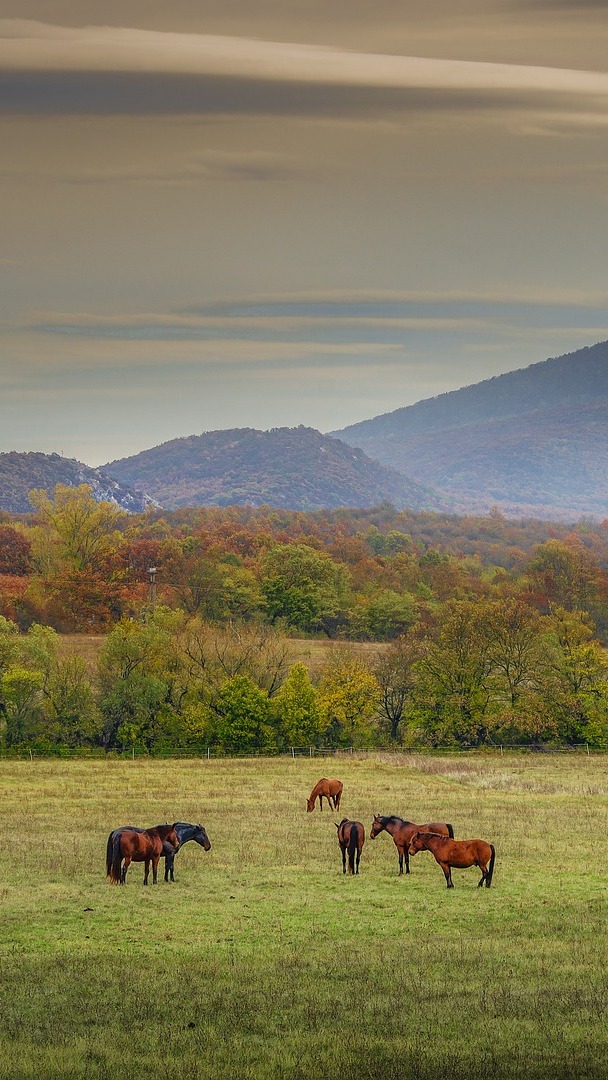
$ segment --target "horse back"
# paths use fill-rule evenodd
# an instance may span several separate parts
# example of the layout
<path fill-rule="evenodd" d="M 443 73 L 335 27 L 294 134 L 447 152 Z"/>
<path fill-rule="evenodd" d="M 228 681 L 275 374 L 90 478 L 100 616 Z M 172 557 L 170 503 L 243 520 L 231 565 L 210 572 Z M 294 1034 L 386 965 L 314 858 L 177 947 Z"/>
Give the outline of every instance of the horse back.
<path fill-rule="evenodd" d="M 451 827 L 447 823 L 439 822 L 432 822 L 427 824 L 419 826 L 416 826 L 416 830 L 426 832 L 432 833 L 449 838 L 453 838 L 453 830 L 451 831 Z"/>
<path fill-rule="evenodd" d="M 120 850 L 123 857 L 127 855 L 136 862 L 161 856 L 163 848 L 163 840 L 155 830 L 138 831 L 123 829 L 120 834 Z"/>

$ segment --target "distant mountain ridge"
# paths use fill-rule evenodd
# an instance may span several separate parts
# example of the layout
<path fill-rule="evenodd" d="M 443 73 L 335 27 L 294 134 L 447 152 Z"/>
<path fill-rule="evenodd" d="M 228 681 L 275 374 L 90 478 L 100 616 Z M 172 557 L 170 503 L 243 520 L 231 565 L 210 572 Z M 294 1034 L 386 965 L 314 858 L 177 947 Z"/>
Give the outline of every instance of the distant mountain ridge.
<path fill-rule="evenodd" d="M 0 453 L 0 509 L 15 513 L 31 513 L 33 508 L 28 498 L 28 492 L 36 488 L 43 489 L 52 495 L 56 483 L 74 487 L 87 483 L 92 489 L 94 497 L 99 501 L 109 501 L 130 512 L 136 513 L 143 511 L 151 505 L 158 505 L 147 494 L 136 491 L 112 479 L 101 470 L 90 467 L 73 459 L 67 459 L 55 453 L 49 455 L 37 452 L 12 452 Z"/>
<path fill-rule="evenodd" d="M 483 511 L 497 505 L 509 513 L 574 518 L 589 514 L 608 517 L 608 341 L 478 383 L 331 433 L 352 445 L 360 446 L 369 456 L 405 472 L 420 483 L 431 487 L 450 500 L 456 511 Z"/>
<path fill-rule="evenodd" d="M 307 427 L 277 428 L 265 431 L 249 428 L 214 431 L 175 439 L 131 457 L 111 462 L 103 467 L 103 472 L 117 480 L 149 493 L 168 510 L 184 506 L 246 504 L 305 510 L 343 507 L 367 507 L 388 499 L 398 508 L 441 508 L 442 500 L 393 469 L 371 461 L 362 451 Z"/>

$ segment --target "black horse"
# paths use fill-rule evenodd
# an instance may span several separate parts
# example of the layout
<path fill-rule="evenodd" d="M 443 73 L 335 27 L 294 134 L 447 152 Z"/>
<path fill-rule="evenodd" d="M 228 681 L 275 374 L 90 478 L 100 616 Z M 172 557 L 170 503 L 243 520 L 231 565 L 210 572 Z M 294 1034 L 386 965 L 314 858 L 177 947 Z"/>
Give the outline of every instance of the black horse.
<path fill-rule="evenodd" d="M 188 841 L 193 840 L 207 851 L 212 847 L 204 827 L 200 824 L 195 824 L 180 822 L 175 822 L 174 828 L 178 838 L 180 847 Z M 174 860 L 177 849 L 170 843 L 164 841 L 161 857 L 165 858 L 165 869 L 164 880 L 174 882 Z M 116 835 L 122 829 L 126 829 L 140 833 L 145 831 L 142 827 L 124 826 L 112 831 L 108 837 L 107 846 L 108 858 L 111 858 L 112 847 Z"/>
<path fill-rule="evenodd" d="M 201 824 L 194 825 L 189 823 L 177 822 L 174 827 L 179 840 L 180 849 L 187 842 L 192 840 L 201 846 L 206 851 L 211 850 L 211 843 L 204 828 Z M 168 851 L 163 850 L 165 861 L 165 873 L 164 880 L 174 882 L 174 860 L 176 852 L 169 843 L 167 845 Z"/>

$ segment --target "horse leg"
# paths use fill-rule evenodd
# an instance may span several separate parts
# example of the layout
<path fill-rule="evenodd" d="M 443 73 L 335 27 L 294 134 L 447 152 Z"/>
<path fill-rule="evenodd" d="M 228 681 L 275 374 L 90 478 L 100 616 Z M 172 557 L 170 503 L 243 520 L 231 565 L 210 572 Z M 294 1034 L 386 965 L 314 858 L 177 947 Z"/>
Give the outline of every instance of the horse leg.
<path fill-rule="evenodd" d="M 160 855 L 156 855 L 158 856 L 153 856 L 152 861 L 153 884 L 157 884 L 157 876 L 158 864 L 160 859 Z"/>
<path fill-rule="evenodd" d="M 126 883 L 126 879 L 127 871 L 131 861 L 131 857 L 129 855 L 125 855 L 124 861 L 120 879 L 120 883 L 124 885 Z"/>
<path fill-rule="evenodd" d="M 361 854 L 361 849 L 359 848 L 357 849 L 356 860 L 356 868 L 355 873 L 358 874 L 359 872 L 359 866 Z"/>
<path fill-rule="evenodd" d="M 150 865 L 150 859 L 146 857 L 145 862 L 145 873 L 143 885 L 148 886 L 148 881 Z"/>
<path fill-rule="evenodd" d="M 403 850 L 400 848 L 398 849 L 399 855 L 399 875 L 403 875 L 403 864 L 404 854 Z"/>
<path fill-rule="evenodd" d="M 486 880 L 487 876 L 487 864 L 481 863 L 481 862 L 477 864 L 482 874 L 481 880 L 478 883 L 478 888 L 483 886 Z"/>
<path fill-rule="evenodd" d="M 405 870 L 406 874 L 410 874 L 409 846 L 407 844 L 404 849 L 404 855 L 406 871 Z"/>
<path fill-rule="evenodd" d="M 443 871 L 445 876 L 448 889 L 454 887 L 451 876 L 451 867 L 446 863 L 440 862 L 440 865 Z"/>
<path fill-rule="evenodd" d="M 341 844 L 342 857 L 343 869 L 343 874 L 346 874 L 346 846 L 345 844 Z"/>

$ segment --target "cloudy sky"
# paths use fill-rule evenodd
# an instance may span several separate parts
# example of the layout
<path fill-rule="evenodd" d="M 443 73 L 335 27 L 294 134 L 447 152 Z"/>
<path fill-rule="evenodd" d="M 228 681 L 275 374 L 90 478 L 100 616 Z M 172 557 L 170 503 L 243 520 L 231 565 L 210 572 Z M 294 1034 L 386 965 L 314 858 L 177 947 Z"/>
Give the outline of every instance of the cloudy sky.
<path fill-rule="evenodd" d="M 0 449 L 56 451 L 96 465 L 179 436 L 218 428 L 308 425 L 327 431 L 608 337 L 608 0 L 207 0 L 0 0 Z"/>

